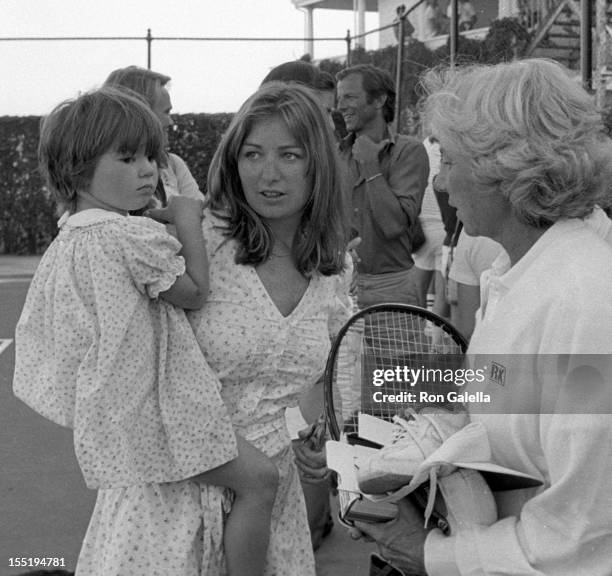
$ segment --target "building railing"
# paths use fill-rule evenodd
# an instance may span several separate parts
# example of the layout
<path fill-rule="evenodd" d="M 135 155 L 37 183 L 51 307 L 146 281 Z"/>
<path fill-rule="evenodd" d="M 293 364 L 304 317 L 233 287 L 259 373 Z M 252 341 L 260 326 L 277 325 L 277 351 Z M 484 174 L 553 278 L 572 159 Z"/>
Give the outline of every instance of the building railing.
<path fill-rule="evenodd" d="M 391 24 L 365 32 L 359 35 L 351 35 L 350 29 L 344 37 L 321 37 L 317 38 L 289 37 L 187 37 L 154 36 L 149 28 L 146 36 L 114 37 L 85 37 L 81 36 L 65 37 L 0 37 L 0 42 L 5 41 L 136 41 L 146 41 L 147 67 L 151 68 L 153 41 L 175 41 L 282 42 L 302 42 L 306 41 L 319 42 L 343 42 L 346 47 L 346 65 L 350 66 L 353 43 L 357 40 L 389 28 L 394 28 L 398 39 L 398 62 L 403 62 L 404 32 L 408 15 L 426 0 L 419 0 L 407 10 L 404 5 L 397 7 L 397 19 Z M 534 42 L 538 41 L 538 33 L 544 34 L 547 21 L 563 8 L 568 5 L 580 19 L 580 0 L 517 0 L 516 6 L 519 11 L 514 15 L 525 28 L 534 32 Z M 456 9 L 450 22 L 450 33 L 425 40 L 426 45 L 433 49 L 445 43 L 450 34 L 450 64 L 454 64 L 457 45 L 457 39 L 459 35 L 475 38 L 481 38 L 487 35 L 488 27 L 459 32 L 457 23 L 456 0 L 450 0 Z M 607 25 L 603 33 L 608 41 L 605 50 L 611 45 L 610 38 L 612 31 Z M 589 74 L 584 86 L 590 86 L 590 77 L 592 66 L 582 66 Z M 397 66 L 398 74 L 397 83 L 401 85 L 401 66 Z M 593 52 L 583 48 L 582 52 Z M 402 105 L 398 98 L 398 109 Z"/>
<path fill-rule="evenodd" d="M 532 31 L 536 30 L 557 7 L 560 3 L 560 0 L 518 0 L 519 12 L 518 17 L 519 21 L 527 30 Z"/>
<path fill-rule="evenodd" d="M 302 43 L 306 41 L 329 42 L 347 42 L 346 37 L 321 37 L 315 38 L 293 37 L 207 37 L 179 36 L 175 37 L 167 36 L 153 36 L 151 29 L 147 29 L 147 34 L 144 36 L 62 36 L 0 37 L 0 42 L 51 42 L 74 41 L 143 41 L 146 43 L 147 63 L 147 68 L 151 68 L 153 41 L 222 42 L 298 42 Z"/>

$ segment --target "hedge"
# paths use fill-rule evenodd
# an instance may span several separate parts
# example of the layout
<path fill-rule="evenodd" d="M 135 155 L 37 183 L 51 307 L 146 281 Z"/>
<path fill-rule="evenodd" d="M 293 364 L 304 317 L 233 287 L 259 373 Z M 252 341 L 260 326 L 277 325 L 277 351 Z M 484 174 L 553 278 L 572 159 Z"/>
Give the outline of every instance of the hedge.
<path fill-rule="evenodd" d="M 0 117 L 0 253 L 31 254 L 43 252 L 56 232 L 56 218 L 53 204 L 36 168 L 36 153 L 39 117 Z M 207 169 L 215 149 L 232 116 L 231 114 L 187 114 L 175 116 L 176 126 L 170 135 L 170 149 L 185 160 L 201 189 L 205 191 Z M 481 41 L 460 37 L 458 45 L 458 62 L 495 63 L 522 57 L 531 38 L 530 33 L 515 19 L 506 19 L 492 21 L 486 38 Z M 433 52 L 420 42 L 412 40 L 406 46 L 401 90 L 404 108 L 400 132 L 416 133 L 420 127 L 419 106 L 422 96 L 419 87 L 420 75 L 427 69 L 449 63 L 449 43 Z M 387 69 L 395 78 L 396 60 L 396 47 L 390 46 L 375 51 L 354 50 L 351 64 L 368 63 Z M 318 63 L 320 68 L 334 74 L 345 66 L 344 62 L 324 60 Z"/>
<path fill-rule="evenodd" d="M 0 253 L 11 254 L 38 254 L 44 251 L 57 232 L 55 205 L 38 171 L 36 156 L 40 119 L 36 116 L 19 117 L 3 116 L 0 120 Z M 232 116 L 231 114 L 186 114 L 174 116 L 176 124 L 170 135 L 170 149 L 185 160 L 201 189 L 205 191 L 207 171 L 215 149 Z"/>

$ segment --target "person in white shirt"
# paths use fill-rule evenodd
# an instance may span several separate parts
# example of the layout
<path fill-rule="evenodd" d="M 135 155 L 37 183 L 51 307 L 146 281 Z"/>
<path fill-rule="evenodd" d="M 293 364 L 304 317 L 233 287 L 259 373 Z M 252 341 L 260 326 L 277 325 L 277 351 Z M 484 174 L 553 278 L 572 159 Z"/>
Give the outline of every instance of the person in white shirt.
<path fill-rule="evenodd" d="M 609 203 L 612 174 L 612 141 L 602 132 L 602 122 L 593 98 L 577 85 L 560 65 L 542 58 L 459 69 L 436 81 L 426 104 L 432 130 L 441 143 L 442 161 L 450 163 L 447 191 L 467 234 L 486 236 L 500 243 L 504 250 L 493 264 L 488 280 L 482 285 L 481 303 L 467 356 L 490 367 L 480 389 L 491 395 L 490 407 L 469 403 L 470 420 L 485 425 L 494 462 L 540 478 L 542 486 L 496 494 L 498 520 L 489 526 L 470 526 L 446 537 L 439 529 L 424 530 L 422 515 L 406 502 L 401 502 L 399 518 L 384 525 L 357 523 L 360 530 L 376 540 L 382 555 L 393 565 L 414 575 L 610 576 L 612 567 L 612 494 L 608 486 L 612 473 L 612 297 L 612 253 L 610 223 L 600 209 Z"/>
<path fill-rule="evenodd" d="M 477 15 L 473 5 L 469 0 L 459 0 L 458 5 L 458 26 L 460 31 L 472 30 L 477 20 Z M 450 20 L 452 12 L 452 5 L 450 2 L 447 8 L 447 16 Z"/>
<path fill-rule="evenodd" d="M 439 143 L 431 137 L 426 137 L 423 142 L 428 157 L 430 169 L 427 186 L 424 195 L 419 217 L 426 240 L 424 244 L 412 255 L 414 262 L 414 275 L 420 306 L 426 307 L 428 289 L 434 275 L 441 277 L 436 278 L 437 286 L 442 284 L 442 246 L 445 236 L 445 231 L 439 206 L 434 192 L 433 181 L 440 170 L 440 158 Z"/>
<path fill-rule="evenodd" d="M 503 249 L 500 244 L 485 236 L 472 236 L 462 233 L 454 250 L 449 272 L 448 288 L 447 292 L 451 311 L 451 323 L 469 340 L 474 329 L 475 314 L 480 305 L 480 289 L 481 277 L 491 266 L 493 262 Z"/>

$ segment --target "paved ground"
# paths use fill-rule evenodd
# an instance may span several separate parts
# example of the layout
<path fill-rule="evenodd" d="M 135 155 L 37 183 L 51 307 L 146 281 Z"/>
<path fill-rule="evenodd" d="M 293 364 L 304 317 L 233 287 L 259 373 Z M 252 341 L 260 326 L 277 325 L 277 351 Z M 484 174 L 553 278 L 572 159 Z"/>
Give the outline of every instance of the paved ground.
<path fill-rule="evenodd" d="M 22 568 L 10 568 L 8 559 L 18 557 L 64 557 L 67 569 L 73 570 L 94 500 L 94 493 L 86 489 L 74 457 L 70 431 L 53 424 L 34 413 L 12 395 L 11 386 L 14 363 L 14 328 L 22 308 L 30 278 L 38 263 L 39 257 L 0 256 L 0 463 L 0 576 L 11 576 L 25 572 Z M 318 576 L 368 576 L 368 557 L 373 546 L 351 541 L 342 526 L 337 525 L 316 554 Z"/>
<path fill-rule="evenodd" d="M 29 278 L 34 272 L 40 260 L 40 256 L 24 256 L 0 255 L 0 278 Z"/>

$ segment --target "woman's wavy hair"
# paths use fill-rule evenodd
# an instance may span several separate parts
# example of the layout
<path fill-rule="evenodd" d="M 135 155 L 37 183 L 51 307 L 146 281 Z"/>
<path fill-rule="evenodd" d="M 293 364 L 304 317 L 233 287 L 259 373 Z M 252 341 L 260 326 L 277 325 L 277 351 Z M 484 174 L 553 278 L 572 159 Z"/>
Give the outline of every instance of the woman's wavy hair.
<path fill-rule="evenodd" d="M 238 170 L 238 159 L 243 143 L 256 124 L 275 118 L 280 118 L 307 155 L 307 167 L 305 177 L 311 182 L 311 192 L 304 209 L 292 249 L 299 271 L 308 275 L 316 272 L 325 275 L 337 274 L 343 269 L 347 227 L 343 212 L 341 177 L 335 142 L 326 114 L 310 89 L 295 84 L 272 82 L 265 84 L 244 103 L 233 119 L 213 157 L 208 174 L 208 194 L 210 209 L 227 222 L 227 236 L 237 240 L 236 262 L 242 264 L 258 264 L 270 257 L 273 241 L 269 226 L 250 206 L 246 200 Z"/>
<path fill-rule="evenodd" d="M 155 159 L 159 166 L 164 164 L 163 130 L 160 122 L 143 99 L 133 92 L 109 87 L 105 87 L 59 104 L 41 123 L 38 151 L 39 167 L 58 205 L 58 213 L 68 210 L 72 212 L 76 209 L 77 191 L 88 189 L 100 157 L 111 150 L 121 153 L 135 153 L 144 146 L 146 155 Z"/>
<path fill-rule="evenodd" d="M 498 188 L 511 205 L 519 220 L 535 227 L 546 227 L 563 218 L 582 218 L 591 213 L 595 205 L 610 207 L 612 184 L 612 141 L 604 134 L 601 114 L 597 111 L 594 100 L 558 63 L 545 59 L 530 59 L 491 66 L 474 66 L 453 70 L 433 71 L 424 77 L 423 83 L 429 95 L 425 105 L 426 114 L 433 133 L 444 148 L 471 166 L 476 181 L 486 187 Z"/>

